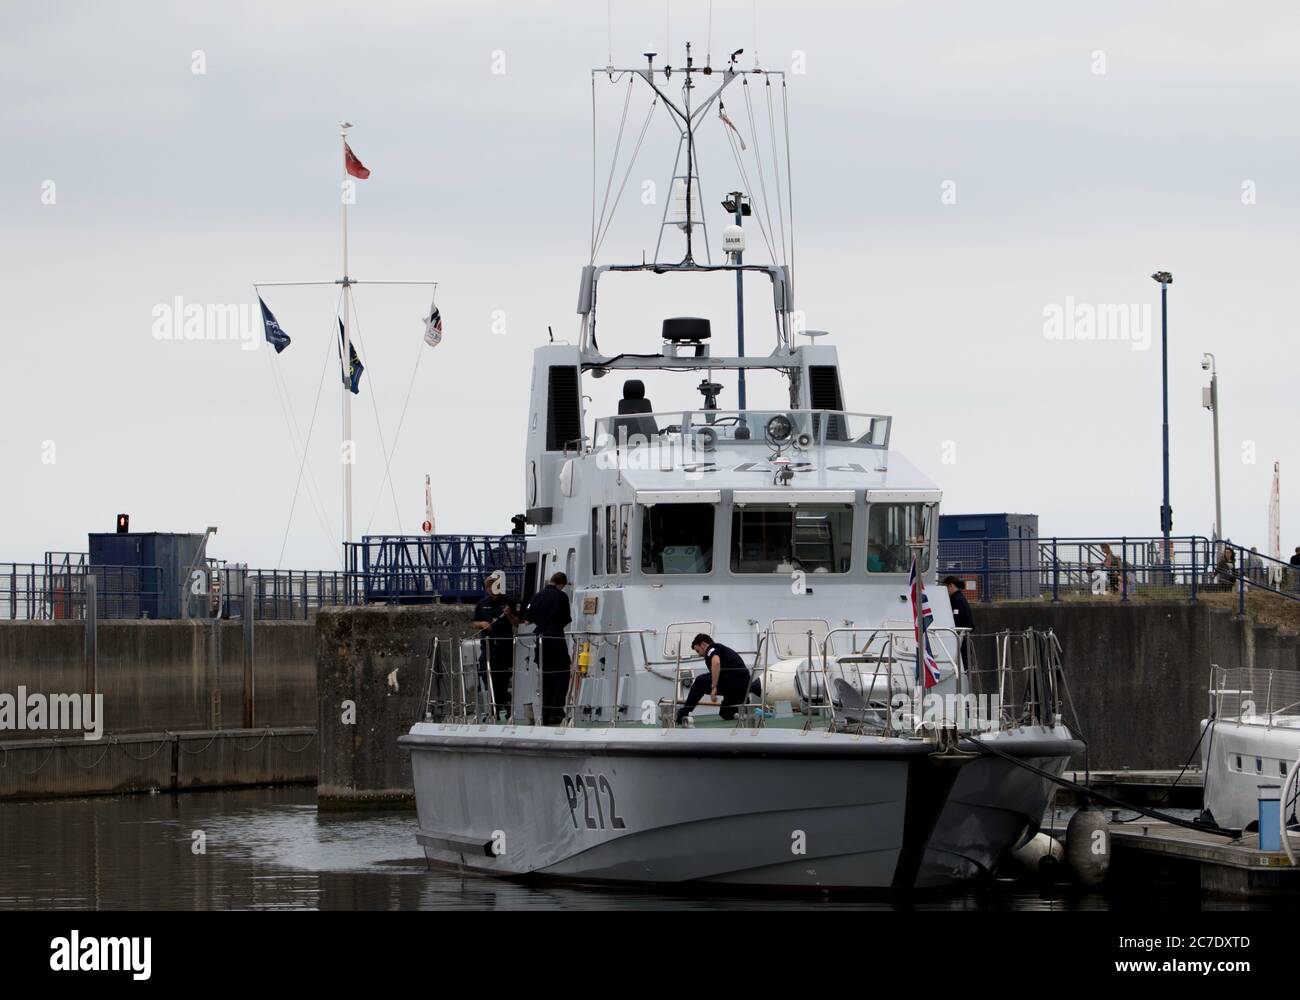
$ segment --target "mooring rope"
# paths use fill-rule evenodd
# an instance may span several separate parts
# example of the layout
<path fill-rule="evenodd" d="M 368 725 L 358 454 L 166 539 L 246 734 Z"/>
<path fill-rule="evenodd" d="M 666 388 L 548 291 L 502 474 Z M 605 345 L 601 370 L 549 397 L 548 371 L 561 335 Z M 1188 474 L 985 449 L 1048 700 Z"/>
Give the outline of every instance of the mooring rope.
<path fill-rule="evenodd" d="M 1137 812 L 1150 818 L 1182 827 L 1236 840 L 1240 838 L 1242 831 L 1225 829 L 1215 824 L 1197 820 L 1193 821 L 1110 797 L 1096 791 L 1089 787 L 1051 773 L 1014 756 L 1010 755 L 971 735 L 963 737 L 979 748 L 1002 758 L 1046 779 L 1092 799 L 1098 800 L 1114 807 Z"/>

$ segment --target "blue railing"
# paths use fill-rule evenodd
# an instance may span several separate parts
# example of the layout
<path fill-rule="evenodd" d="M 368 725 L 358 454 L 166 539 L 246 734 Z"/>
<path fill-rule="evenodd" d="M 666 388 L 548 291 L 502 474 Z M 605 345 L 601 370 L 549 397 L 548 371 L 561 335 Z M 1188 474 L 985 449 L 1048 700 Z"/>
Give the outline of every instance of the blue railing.
<path fill-rule="evenodd" d="M 1116 537 L 1038 537 L 943 540 L 938 541 L 938 577 L 955 576 L 963 581 L 970 597 L 981 601 L 1044 598 L 1057 602 L 1068 597 L 1112 595 L 1125 602 L 1133 598 L 1197 599 L 1204 592 L 1237 591 L 1239 610 L 1244 613 L 1246 594 L 1252 587 L 1300 601 L 1300 568 L 1255 553 L 1228 541 L 1214 541 L 1201 536 L 1172 536 L 1167 543 L 1161 536 L 1120 536 Z"/>
<path fill-rule="evenodd" d="M 499 571 L 504 573 L 506 590 L 517 594 L 522 590 L 525 540 L 523 535 L 402 535 L 398 536 L 367 536 L 359 543 L 345 544 L 350 603 L 404 603 L 466 602 L 483 596 L 485 575 Z"/>

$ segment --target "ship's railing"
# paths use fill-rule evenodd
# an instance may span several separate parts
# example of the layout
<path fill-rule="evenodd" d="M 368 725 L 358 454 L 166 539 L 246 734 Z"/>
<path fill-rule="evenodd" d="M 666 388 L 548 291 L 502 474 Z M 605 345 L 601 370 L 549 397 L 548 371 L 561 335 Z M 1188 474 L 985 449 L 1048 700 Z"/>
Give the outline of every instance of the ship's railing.
<path fill-rule="evenodd" d="M 1300 729 L 1300 674 L 1293 670 L 1278 670 L 1258 668 L 1222 668 L 1215 665 L 1212 669 L 1210 696 L 1210 716 L 1223 721 L 1274 728 Z"/>
<path fill-rule="evenodd" d="M 462 723 L 499 721 L 511 724 L 538 724 L 550 717 L 559 726 L 674 726 L 676 712 L 701 661 L 697 654 L 682 652 L 690 638 L 678 643 L 674 655 L 666 656 L 652 649 L 648 640 L 661 634 L 654 628 L 604 631 L 573 630 L 564 637 L 570 663 L 562 698 L 548 706 L 541 661 L 541 637 L 531 633 L 496 639 L 433 640 L 426 675 L 423 718 L 427 721 Z M 642 670 L 669 683 L 672 695 L 664 700 L 634 703 L 630 700 L 634 671 Z M 733 647 L 749 663 L 762 654 L 753 645 L 756 633 L 731 635 L 718 632 L 715 639 Z M 494 655 L 509 663 L 510 695 L 498 690 L 501 671 L 490 669 Z M 740 715 L 742 724 L 751 722 L 759 705 L 752 705 Z M 521 681 L 533 692 L 531 700 L 521 701 Z"/>
<path fill-rule="evenodd" d="M 962 629 L 934 627 L 928 631 L 935 660 L 956 680 L 939 694 L 919 687 L 915 677 L 915 644 L 910 627 L 842 627 L 823 635 L 807 632 L 804 665 L 788 715 L 803 716 L 805 730 L 821 724 L 840 731 L 911 735 L 928 728 L 955 728 L 960 732 L 986 732 L 1030 725 L 1056 725 L 1070 699 L 1061 662 L 1061 645 L 1053 632 L 1029 629 L 976 635 Z M 576 630 L 563 638 L 570 665 L 562 687 L 544 684 L 539 636 L 527 634 L 498 639 L 434 640 L 431 645 L 424 701 L 425 721 L 619 727 L 623 725 L 674 727 L 687 688 L 703 665 L 680 641 L 673 656 L 656 656 L 646 641 L 657 629 L 606 631 Z M 734 648 L 752 668 L 750 677 L 761 685 L 736 706 L 736 726 L 763 726 L 783 711 L 773 695 L 772 668 L 775 639 L 770 629 L 760 633 L 714 634 L 714 639 Z M 671 697 L 635 703 L 631 696 L 634 673 L 642 669 L 670 682 Z M 510 695 L 499 689 L 502 673 L 509 675 Z M 837 639 L 850 653 L 837 652 Z M 717 707 L 707 699 L 700 706 Z"/>
<path fill-rule="evenodd" d="M 634 447 L 647 442 L 673 440 L 695 449 L 708 450 L 721 445 L 766 445 L 769 423 L 777 418 L 784 418 L 783 430 L 788 425 L 788 440 L 805 447 L 832 445 L 878 449 L 888 449 L 892 419 L 888 416 L 828 410 L 676 410 L 642 414 L 629 414 L 600 418 L 596 421 L 593 450 Z"/>
<path fill-rule="evenodd" d="M 532 633 L 503 638 L 435 639 L 431 644 L 424 702 L 426 721 L 541 724 L 548 719 L 560 726 L 644 723 L 642 708 L 626 701 L 634 665 L 633 651 L 639 648 L 643 664 L 652 664 L 645 636 L 658 634 L 653 629 L 604 631 L 574 630 L 563 637 L 570 664 L 560 698 L 553 705 L 547 704 L 547 685 L 543 682 L 542 643 L 550 640 Z M 521 681 L 527 682 L 534 695 L 526 703 L 520 700 Z M 503 673 L 509 673 L 510 695 L 497 689 Z M 508 661 L 507 670 L 493 669 L 494 658 Z"/>
<path fill-rule="evenodd" d="M 925 689 L 917 678 L 915 634 L 909 625 L 884 625 L 876 627 L 840 627 L 819 636 L 810 629 L 806 634 L 807 652 L 794 676 L 799 712 L 809 717 L 804 728 L 811 728 L 814 718 L 827 719 L 834 728 L 888 735 L 912 734 L 923 728 L 954 728 L 960 732 L 986 732 L 1028 725 L 1056 725 L 1070 700 L 1062 663 L 1062 647 L 1054 632 L 1031 629 L 977 635 L 966 629 L 935 627 L 927 630 L 932 655 L 943 674 L 939 690 Z M 773 694 L 770 651 L 775 640 L 768 634 L 758 666 L 762 674 L 764 695 L 770 705 Z M 981 650 L 991 665 L 981 668 Z M 847 644 L 850 653 L 838 651 Z"/>

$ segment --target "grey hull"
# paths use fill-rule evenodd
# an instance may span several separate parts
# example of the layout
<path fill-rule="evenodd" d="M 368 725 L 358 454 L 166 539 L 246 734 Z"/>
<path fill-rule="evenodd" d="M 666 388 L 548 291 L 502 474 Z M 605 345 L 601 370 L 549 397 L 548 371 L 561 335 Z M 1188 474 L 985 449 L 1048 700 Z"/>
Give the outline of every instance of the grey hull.
<path fill-rule="evenodd" d="M 1051 782 L 1002 758 L 986 755 L 963 766 L 934 831 L 918 880 L 918 886 L 940 886 L 987 875 L 1007 851 L 1013 849 L 1037 832 L 1055 789 Z M 1052 731 L 1040 728 L 1022 733 L 985 737 L 986 741 L 1036 767 L 1059 777 L 1065 770 L 1072 754 L 1082 751 L 1082 744 L 1072 740 L 1060 740 L 1052 753 L 1035 752 Z"/>
<path fill-rule="evenodd" d="M 532 874 L 592 881 L 672 882 L 699 881 L 728 884 L 797 887 L 905 888 L 943 883 L 967 876 L 948 857 L 970 849 L 963 838 L 989 823 L 963 806 L 951 824 L 953 844 L 932 841 L 970 764 L 957 768 L 935 760 L 928 745 L 914 741 L 787 731 L 598 730 L 419 724 L 401 741 L 411 750 L 421 839 L 428 860 L 506 876 Z M 1004 849 L 1022 830 L 1024 824 L 999 837 L 1007 844 L 980 847 L 972 857 Z M 984 782 L 975 780 L 968 796 L 973 799 Z"/>

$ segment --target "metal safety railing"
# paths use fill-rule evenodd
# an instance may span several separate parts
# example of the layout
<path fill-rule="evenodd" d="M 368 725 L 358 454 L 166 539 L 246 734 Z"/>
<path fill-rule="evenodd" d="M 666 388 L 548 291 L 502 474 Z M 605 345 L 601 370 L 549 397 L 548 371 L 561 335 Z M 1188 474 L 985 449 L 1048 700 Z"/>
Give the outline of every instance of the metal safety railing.
<path fill-rule="evenodd" d="M 212 604 L 222 618 L 244 618 L 248 613 L 258 620 L 308 620 L 316 612 L 324 608 L 341 606 L 348 603 L 349 586 L 346 573 L 336 571 L 314 571 L 270 570 L 223 566 L 212 574 Z"/>
<path fill-rule="evenodd" d="M 655 634 L 654 630 L 591 631 L 578 630 L 557 638 L 526 634 L 503 638 L 434 639 L 431 643 L 426 677 L 423 719 L 452 723 L 493 722 L 571 726 L 582 724 L 617 726 L 622 722 L 643 720 L 626 698 L 633 660 L 625 648 L 639 643 L 643 663 L 649 662 L 644 636 Z M 549 673 L 563 676 L 557 681 L 545 682 L 544 642 L 562 642 L 569 661 L 567 669 Z M 555 693 L 554 704 L 547 701 Z"/>
<path fill-rule="evenodd" d="M 763 727 L 779 715 L 772 710 L 789 700 L 791 716 L 802 716 L 805 730 L 822 723 L 834 731 L 873 732 L 888 736 L 916 735 L 926 729 L 949 728 L 972 733 L 1060 723 L 1064 704 L 1073 711 L 1062 665 L 1061 644 L 1053 632 L 1032 629 L 983 634 L 945 627 L 928 630 L 935 661 L 949 670 L 942 693 L 924 690 L 915 677 L 915 641 L 911 629 L 901 626 L 836 628 L 821 636 L 810 630 L 805 635 L 806 654 L 789 673 L 789 657 L 771 657 L 778 644 L 770 628 L 755 635 L 755 648 L 736 651 L 754 665 L 744 701 L 734 703 L 736 727 Z M 548 639 L 531 634 L 494 639 L 432 639 L 424 692 L 423 720 L 461 724 L 499 722 L 506 724 L 615 727 L 625 723 L 675 728 L 684 690 L 692 681 L 698 656 L 683 657 L 680 641 L 670 657 L 653 657 L 645 639 L 658 634 L 658 630 L 574 631 L 561 638 L 570 663 L 555 681 L 546 682 L 540 644 Z M 671 696 L 634 705 L 628 691 L 637 669 L 670 682 Z M 845 641 L 851 652 L 837 652 L 836 639 Z M 992 666 L 980 667 L 982 648 Z"/>
<path fill-rule="evenodd" d="M 1210 716 L 1219 720 L 1271 728 L 1300 729 L 1300 674 L 1293 670 L 1279 670 L 1255 668 L 1221 668 L 1216 665 L 1212 669 L 1210 693 Z"/>
<path fill-rule="evenodd" d="M 1176 536 L 1166 541 L 1162 536 L 1072 537 L 1024 537 L 938 540 L 938 577 L 954 576 L 963 581 L 969 600 L 1044 599 L 1055 601 L 1106 596 L 1125 602 L 1134 599 L 1168 599 L 1196 601 L 1207 592 L 1238 590 L 1243 613 L 1246 593 L 1252 586 L 1300 601 L 1300 567 L 1271 559 L 1228 541 L 1218 541 L 1199 536 Z"/>
<path fill-rule="evenodd" d="M 395 604 L 470 601 L 482 597 L 485 576 L 494 573 L 503 574 L 506 592 L 520 593 L 523 588 L 525 535 L 435 535 L 365 536 L 361 542 L 344 544 L 348 603 L 382 603 Z"/>
<path fill-rule="evenodd" d="M 159 616 L 161 589 L 161 570 L 155 566 L 92 566 L 73 560 L 48 560 L 44 563 L 0 563 L 0 619 L 19 620 L 84 620 L 86 616 L 86 581 L 94 580 L 97 597 L 97 617 L 101 619 L 153 619 Z"/>

